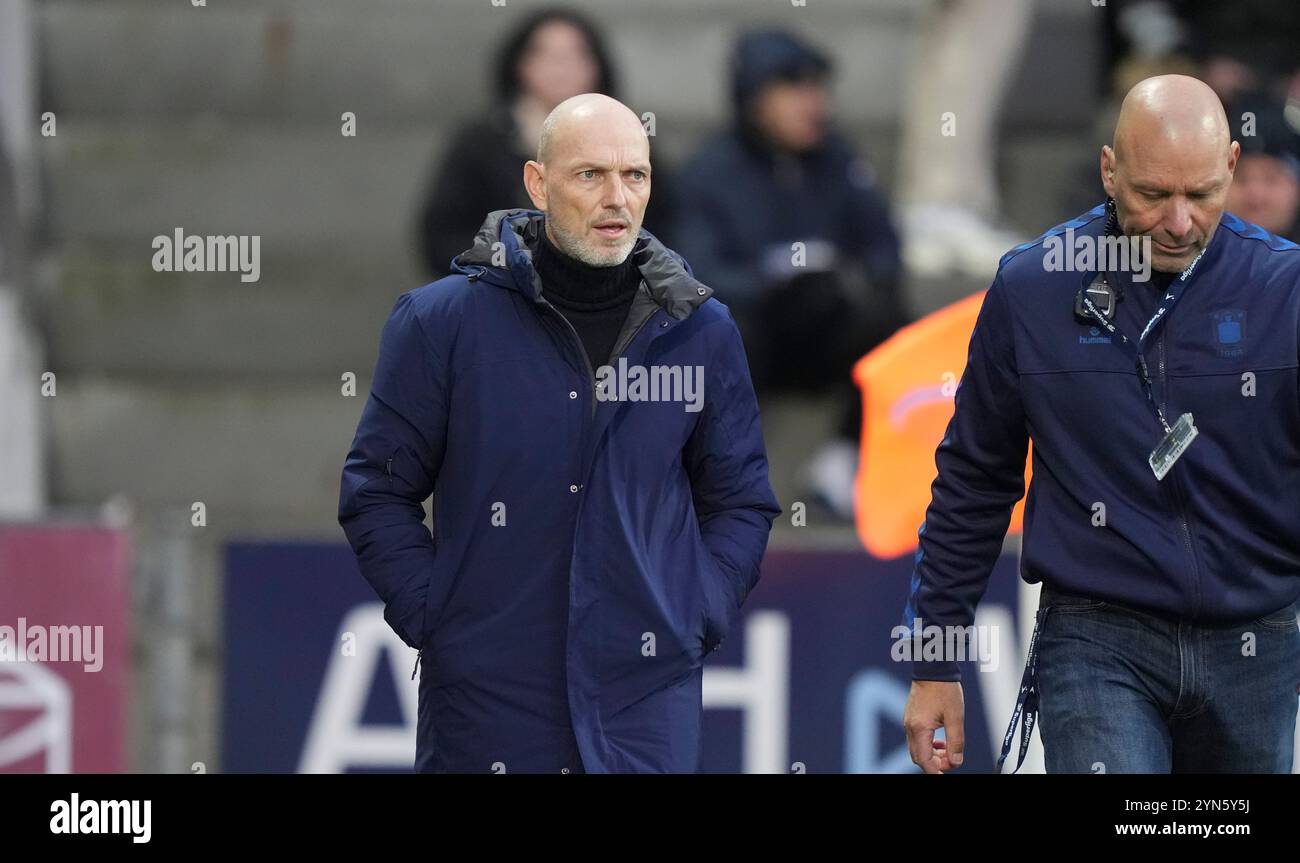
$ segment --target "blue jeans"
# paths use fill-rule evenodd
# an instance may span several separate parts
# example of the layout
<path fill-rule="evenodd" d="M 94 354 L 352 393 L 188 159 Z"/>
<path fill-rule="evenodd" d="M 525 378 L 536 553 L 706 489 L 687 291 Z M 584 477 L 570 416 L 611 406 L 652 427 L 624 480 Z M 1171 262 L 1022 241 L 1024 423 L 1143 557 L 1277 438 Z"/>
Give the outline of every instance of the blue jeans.
<path fill-rule="evenodd" d="M 1251 621 L 1230 625 L 1195 624 L 1157 616 L 1111 602 L 1056 591 L 1043 584 L 1040 605 L 1050 605 L 1040 632 L 1037 674 L 1040 703 L 1039 729 L 1048 773 L 1291 773 L 1300 681 L 1300 638 L 1294 605 Z"/>

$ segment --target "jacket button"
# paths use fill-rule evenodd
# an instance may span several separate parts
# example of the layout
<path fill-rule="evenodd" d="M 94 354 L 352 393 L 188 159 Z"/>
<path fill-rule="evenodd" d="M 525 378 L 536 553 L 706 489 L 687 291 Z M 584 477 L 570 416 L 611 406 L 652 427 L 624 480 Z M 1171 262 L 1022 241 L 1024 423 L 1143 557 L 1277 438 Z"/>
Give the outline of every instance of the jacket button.
<path fill-rule="evenodd" d="M 578 395 L 576 391 L 570 391 L 569 396 L 570 400 L 575 399 L 579 396 Z"/>
<path fill-rule="evenodd" d="M 697 289 L 697 294 L 702 296 L 706 294 L 706 289 L 702 287 Z"/>
<path fill-rule="evenodd" d="M 575 484 L 571 484 L 569 488 L 571 493 L 575 493 L 579 490 L 579 486 Z"/>

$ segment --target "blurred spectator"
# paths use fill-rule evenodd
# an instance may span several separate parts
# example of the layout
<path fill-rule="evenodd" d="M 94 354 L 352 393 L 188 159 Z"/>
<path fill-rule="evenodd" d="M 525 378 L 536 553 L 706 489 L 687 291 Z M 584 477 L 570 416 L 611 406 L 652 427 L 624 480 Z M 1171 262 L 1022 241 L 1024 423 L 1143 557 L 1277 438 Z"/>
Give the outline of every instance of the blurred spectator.
<path fill-rule="evenodd" d="M 1105 8 L 1111 65 L 1119 71 L 1113 86 L 1118 95 L 1126 91 L 1125 85 L 1154 68 L 1165 70 L 1183 64 L 1193 64 L 1197 76 L 1209 84 L 1226 104 L 1252 93 L 1264 90 L 1284 99 L 1289 91 L 1300 99 L 1300 3 L 1290 0 L 1113 0 Z"/>
<path fill-rule="evenodd" d="M 1241 143 L 1242 152 L 1226 204 L 1228 211 L 1277 235 L 1300 242 L 1300 131 L 1288 121 L 1287 106 L 1262 97 L 1246 98 L 1229 108 L 1228 115 L 1235 139 Z"/>
<path fill-rule="evenodd" d="M 603 41 L 592 23 L 574 11 L 548 8 L 527 17 L 500 48 L 495 71 L 495 97 L 493 106 L 455 132 L 431 180 L 420 213 L 420 249 L 427 272 L 436 277 L 448 274 L 450 258 L 470 247 L 486 211 L 531 205 L 522 182 L 523 164 L 536 156 L 536 144 L 543 121 L 559 103 L 572 96 L 591 91 L 616 96 L 616 74 Z M 656 189 L 644 223 L 652 232 L 668 218 L 667 168 L 655 161 Z"/>
<path fill-rule="evenodd" d="M 1033 0 L 931 0 L 916 45 L 907 94 L 900 159 L 899 199 L 907 269 L 915 275 L 936 278 L 960 272 L 985 281 L 993 276 L 1002 255 L 1023 240 L 1018 234 L 999 226 L 1003 220 L 995 176 L 996 128 L 1007 90 L 1021 59 L 1033 14 Z"/>
<path fill-rule="evenodd" d="M 1174 11 L 1187 28 L 1186 50 L 1202 69 L 1202 77 L 1226 103 L 1257 90 L 1266 90 L 1284 96 L 1300 70 L 1300 4 L 1295 0 L 1236 0 L 1226 3 L 1221 0 L 1173 0 Z"/>
<path fill-rule="evenodd" d="M 906 321 L 899 295 L 900 251 L 886 202 L 874 183 L 873 172 L 829 122 L 830 59 L 794 35 L 776 29 L 743 34 L 732 55 L 733 127 L 703 145 L 683 169 L 673 238 L 694 271 L 731 309 L 743 334 L 756 390 L 760 396 L 779 388 L 842 392 L 842 412 L 835 440 L 821 447 L 807 467 L 810 490 L 844 519 L 852 519 L 852 490 L 861 418 L 858 395 L 850 379 L 852 363 Z"/>

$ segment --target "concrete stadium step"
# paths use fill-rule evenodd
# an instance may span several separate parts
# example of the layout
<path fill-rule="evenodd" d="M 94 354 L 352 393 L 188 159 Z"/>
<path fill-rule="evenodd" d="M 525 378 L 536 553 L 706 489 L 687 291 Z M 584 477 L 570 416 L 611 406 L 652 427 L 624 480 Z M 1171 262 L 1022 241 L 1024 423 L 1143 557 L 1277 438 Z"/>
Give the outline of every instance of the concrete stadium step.
<path fill-rule="evenodd" d="M 73 244 L 62 261 L 62 273 L 47 303 L 45 327 L 51 360 L 56 371 L 150 375 L 325 375 L 337 380 L 345 370 L 368 376 L 373 366 L 380 329 L 398 295 L 425 282 L 408 248 L 360 249 L 355 257 L 322 248 L 317 256 L 281 256 L 274 248 L 264 253 L 260 282 L 242 283 L 237 273 L 154 273 L 149 250 L 145 245 L 127 255 L 123 248 Z"/>
<path fill-rule="evenodd" d="M 424 0 L 387 0 L 358 4 L 349 0 L 285 0 L 276 3 L 214 1 L 205 8 L 124 0 L 51 0 L 38 7 L 51 83 L 68 111 L 100 117 L 177 115 L 208 111 L 262 118 L 333 116 L 346 109 L 386 118 L 469 114 L 492 94 L 491 66 L 497 45 L 529 8 L 526 4 L 497 7 L 486 0 L 440 0 L 436 11 Z M 628 0 L 581 4 L 607 34 L 631 99 L 655 101 L 655 92 L 699 113 L 715 111 L 726 49 L 739 24 L 788 24 L 828 43 L 838 37 L 847 51 L 877 55 L 881 65 L 889 63 L 918 15 L 912 0 L 821 0 L 804 8 L 783 2 L 667 0 L 649 4 Z M 654 82 L 634 73 L 638 68 L 663 69 L 666 77 Z M 683 62 L 664 63 L 665 52 Z"/>
<path fill-rule="evenodd" d="M 378 130 L 361 126 L 357 138 L 342 137 L 338 123 L 328 118 L 319 125 L 290 127 L 262 123 L 238 124 L 209 117 L 182 124 L 118 122 L 60 124 L 58 136 L 48 144 L 52 229 L 59 237 L 123 240 L 149 252 L 152 237 L 180 227 L 194 234 L 259 234 L 264 252 L 297 244 L 328 244 L 346 239 L 361 244 L 408 242 L 414 229 L 413 218 L 441 139 L 431 126 Z"/>
<path fill-rule="evenodd" d="M 279 513 L 283 527 L 333 524 L 342 466 L 368 391 L 369 375 L 358 382 L 358 396 L 342 397 L 337 378 L 190 380 L 133 379 L 80 376 L 59 379 L 57 395 L 49 399 L 51 497 L 67 506 L 97 505 L 120 494 L 140 508 L 185 512 L 196 500 L 205 503 L 209 525 L 234 521 L 246 526 L 264 513 Z"/>
<path fill-rule="evenodd" d="M 443 1 L 435 13 L 424 0 L 387 0 L 358 4 L 350 0 L 215 1 L 206 8 L 132 0 L 51 0 L 38 6 L 49 81 L 61 108 L 76 116 L 135 119 L 209 113 L 284 121 L 336 117 L 349 109 L 370 121 L 469 115 L 492 96 L 491 66 L 496 47 L 526 7 L 497 7 L 484 0 Z M 834 54 L 846 81 L 860 82 L 843 106 L 849 120 L 878 122 L 897 117 L 903 98 L 901 85 L 917 24 L 927 4 L 905 0 L 820 0 L 802 7 L 783 2 L 668 0 L 608 0 L 583 6 L 608 35 L 625 85 L 624 97 L 639 110 L 669 110 L 704 120 L 726 106 L 725 59 L 735 34 L 742 26 L 783 25 L 802 31 Z M 1035 79 L 1065 80 L 1088 50 L 1078 34 L 1099 13 L 1089 5 L 1068 0 L 1040 0 L 1036 14 L 1043 25 L 1032 48 L 1050 65 L 1035 68 Z M 1049 117 L 1074 104 L 1058 85 L 1033 88 L 1056 107 Z"/>

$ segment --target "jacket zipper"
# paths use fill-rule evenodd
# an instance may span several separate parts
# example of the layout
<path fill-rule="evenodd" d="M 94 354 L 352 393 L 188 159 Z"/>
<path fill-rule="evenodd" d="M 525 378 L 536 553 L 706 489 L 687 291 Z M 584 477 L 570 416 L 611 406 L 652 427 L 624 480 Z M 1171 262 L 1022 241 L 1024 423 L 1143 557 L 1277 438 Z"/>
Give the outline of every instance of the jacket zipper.
<path fill-rule="evenodd" d="M 1171 470 L 1172 488 L 1180 519 L 1180 528 L 1191 565 L 1196 599 L 1193 607 L 1194 613 L 1199 612 L 1200 598 L 1200 577 L 1191 536 L 1186 506 L 1177 470 Z M 1166 371 L 1166 364 L 1164 332 L 1157 337 L 1158 355 L 1158 370 L 1162 388 L 1161 409 L 1163 413 L 1168 414 L 1168 392 L 1169 388 Z"/>
<path fill-rule="evenodd" d="M 631 332 L 625 339 L 620 340 L 620 342 L 615 348 L 611 360 L 614 361 L 622 357 L 622 351 L 626 349 L 650 320 L 654 317 L 655 309 L 651 309 L 649 313 L 644 318 Z"/>
<path fill-rule="evenodd" d="M 590 414 L 593 419 L 596 413 L 596 389 L 595 372 L 590 359 L 574 326 L 549 301 L 542 297 L 541 302 L 548 310 L 561 320 L 571 335 L 573 343 L 577 346 L 578 352 L 581 356 L 588 374 L 588 379 L 591 392 L 591 407 Z M 631 343 L 648 322 L 653 318 L 655 309 L 652 309 L 630 334 L 623 338 L 615 348 L 614 355 L 611 359 L 615 359 L 621 356 L 621 350 Z M 486 268 L 480 266 L 476 273 L 469 274 L 467 278 L 471 281 L 475 281 L 486 272 Z"/>
<path fill-rule="evenodd" d="M 654 316 L 659 307 L 656 303 L 635 327 L 629 332 L 623 332 L 615 345 L 610 358 L 610 365 L 614 365 L 623 356 L 623 352 L 635 339 L 639 333 Z M 641 283 L 638 283 L 638 292 L 633 301 L 634 306 L 639 295 Z"/>
<path fill-rule="evenodd" d="M 551 304 L 543 298 L 545 305 L 563 321 L 572 334 L 582 356 L 592 384 L 592 405 L 591 414 L 594 419 L 596 408 L 596 386 L 594 369 L 579 336 L 571 323 Z M 622 351 L 630 344 L 653 316 L 658 307 L 657 303 L 630 333 L 623 333 L 617 342 L 610 358 L 611 363 L 616 362 L 622 355 Z M 640 283 L 637 296 L 639 297 Z"/>
<path fill-rule="evenodd" d="M 543 298 L 542 302 L 555 316 L 561 320 L 572 336 L 573 342 L 577 346 L 578 352 L 581 356 L 588 374 L 588 385 L 591 391 L 591 407 L 590 414 L 593 419 L 596 413 L 595 378 L 595 373 L 589 357 L 578 333 L 571 323 L 548 301 Z"/>
<path fill-rule="evenodd" d="M 595 373 L 581 339 L 573 325 L 548 301 L 542 296 L 539 301 L 552 313 L 561 320 L 572 336 L 588 374 L 589 385 L 592 391 L 591 416 L 593 419 L 596 411 L 595 404 Z M 476 273 L 471 273 L 467 277 L 470 282 L 476 281 L 486 273 L 486 267 L 479 266 Z"/>

